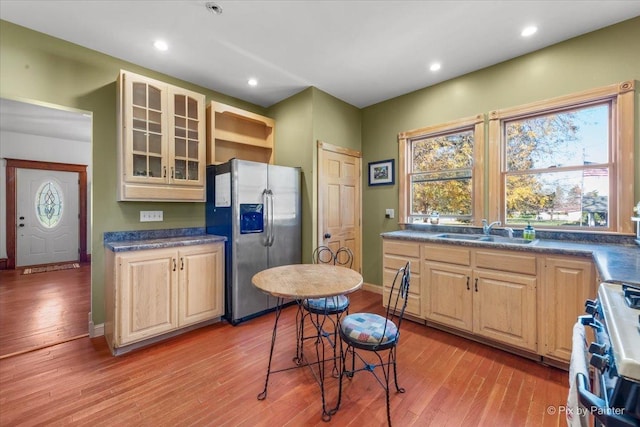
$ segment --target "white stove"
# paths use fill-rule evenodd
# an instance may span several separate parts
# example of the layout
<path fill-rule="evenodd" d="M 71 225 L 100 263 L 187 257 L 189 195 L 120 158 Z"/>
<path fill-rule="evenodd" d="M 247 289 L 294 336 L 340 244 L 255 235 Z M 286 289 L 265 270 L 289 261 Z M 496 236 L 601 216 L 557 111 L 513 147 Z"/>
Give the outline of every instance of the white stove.
<path fill-rule="evenodd" d="M 598 295 L 604 321 L 611 343 L 614 364 L 617 370 L 618 375 L 640 383 L 640 308 L 638 308 L 640 289 L 618 284 L 608 283 L 602 283 L 599 288 Z"/>
<path fill-rule="evenodd" d="M 574 359 L 573 354 L 571 370 L 576 372 L 575 377 L 579 403 L 584 410 L 582 414 L 586 414 L 593 419 L 593 426 L 622 427 L 640 427 L 640 307 L 640 286 L 611 283 L 603 283 L 599 285 L 597 301 L 586 301 L 585 306 L 588 314 L 579 318 L 581 324 L 592 328 L 595 340 L 581 356 Z M 584 350 L 577 349 L 576 330 L 574 328 L 574 349 L 578 355 Z M 573 364 L 581 357 L 586 357 L 582 362 Z M 590 365 L 591 375 L 586 371 Z M 577 420 L 567 418 L 570 423 Z"/>

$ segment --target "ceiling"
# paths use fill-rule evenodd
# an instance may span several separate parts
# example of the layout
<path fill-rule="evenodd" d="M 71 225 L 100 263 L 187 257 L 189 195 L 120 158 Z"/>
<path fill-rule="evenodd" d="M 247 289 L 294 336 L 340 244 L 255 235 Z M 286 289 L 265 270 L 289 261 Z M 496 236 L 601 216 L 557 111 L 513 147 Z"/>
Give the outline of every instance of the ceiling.
<path fill-rule="evenodd" d="M 42 136 L 49 138 L 56 138 L 64 140 L 91 143 L 92 139 L 92 114 L 48 104 L 36 103 L 0 98 L 0 131 Z"/>
<path fill-rule="evenodd" d="M 453 78 L 640 15 L 640 0 L 483 1 L 479 0 L 437 1 L 310 1 L 306 0 L 286 1 L 267 0 L 259 1 L 224 0 L 214 1 L 223 11 L 219 16 L 211 12 L 203 0 L 161 1 L 94 0 L 90 1 L 28 0 L 1 0 L 0 18 L 210 89 L 266 107 L 278 102 L 310 86 L 314 86 L 348 103 L 361 108 Z M 528 39 L 519 36 L 523 27 L 534 24 L 539 31 Z M 170 49 L 164 52 L 156 51 L 152 45 L 157 38 L 166 41 Z M 432 72 L 428 68 L 434 61 L 442 64 L 440 71 Z M 258 79 L 258 86 L 249 87 L 248 78 Z"/>

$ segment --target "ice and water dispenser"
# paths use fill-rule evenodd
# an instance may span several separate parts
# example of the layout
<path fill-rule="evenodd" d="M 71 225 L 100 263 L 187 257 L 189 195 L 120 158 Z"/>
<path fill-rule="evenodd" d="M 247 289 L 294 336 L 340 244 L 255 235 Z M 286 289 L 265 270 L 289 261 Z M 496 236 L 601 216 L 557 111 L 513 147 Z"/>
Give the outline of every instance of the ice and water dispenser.
<path fill-rule="evenodd" d="M 240 234 L 259 233 L 264 232 L 263 208 L 263 204 L 240 204 Z"/>

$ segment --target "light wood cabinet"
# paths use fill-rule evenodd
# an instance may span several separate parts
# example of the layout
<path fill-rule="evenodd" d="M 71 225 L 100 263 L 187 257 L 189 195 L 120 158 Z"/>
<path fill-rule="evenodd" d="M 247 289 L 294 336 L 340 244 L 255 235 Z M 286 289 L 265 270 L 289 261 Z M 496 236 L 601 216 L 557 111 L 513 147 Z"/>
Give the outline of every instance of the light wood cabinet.
<path fill-rule="evenodd" d="M 595 267 L 591 261 L 573 257 L 553 256 L 544 257 L 544 274 L 539 293 L 539 338 L 541 345 L 541 353 L 545 356 L 565 362 L 569 362 L 571 356 L 573 327 L 578 317 L 584 314 L 584 303 L 586 299 L 594 299 L 596 295 L 596 278 Z"/>
<path fill-rule="evenodd" d="M 213 101 L 207 107 L 207 164 L 217 164 L 226 162 L 232 158 L 274 164 L 274 145 L 275 121 L 270 118 L 217 102 Z"/>
<path fill-rule="evenodd" d="M 423 300 L 425 318 L 464 331 L 473 332 L 473 304 L 471 286 L 472 271 L 470 267 L 466 267 L 434 262 L 424 262 L 423 267 L 424 272 L 423 279 L 423 287 L 426 296 Z"/>
<path fill-rule="evenodd" d="M 435 322 L 509 345 L 535 351 L 537 346 L 536 311 L 536 258 L 532 255 L 515 255 L 505 251 L 472 249 L 465 247 L 458 247 L 439 245 L 422 245 L 423 269 L 423 292 L 427 297 L 424 301 L 426 319 Z M 510 269 L 531 274 L 513 274 Z"/>
<path fill-rule="evenodd" d="M 383 239 L 383 291 L 390 286 L 395 270 L 410 260 L 412 272 L 419 271 L 420 294 L 411 296 L 410 305 L 420 304 L 420 309 L 412 308 L 411 314 L 426 320 L 428 324 L 452 331 L 459 330 L 466 336 L 482 337 L 501 344 L 541 356 L 549 363 L 566 367 L 571 355 L 573 326 L 580 315 L 584 314 L 584 300 L 595 298 L 599 280 L 593 261 L 573 256 L 537 254 L 530 252 L 477 247 L 425 243 L 403 240 Z M 413 273 L 411 285 L 414 290 L 417 278 Z"/>
<path fill-rule="evenodd" d="M 127 71 L 121 70 L 118 80 L 118 201 L 205 201 L 205 169 L 206 153 L 205 130 L 205 96 L 201 94 Z"/>
<path fill-rule="evenodd" d="M 390 291 L 396 274 L 399 269 L 405 266 L 408 261 L 410 262 L 410 270 L 411 274 L 408 299 L 405 313 L 419 318 L 423 318 L 421 296 L 421 274 L 420 247 L 419 243 L 387 240 L 383 240 L 383 304 L 386 308 L 388 304 Z"/>
<path fill-rule="evenodd" d="M 499 342 L 533 351 L 537 351 L 536 298 L 536 277 L 488 270 L 475 270 L 473 281 L 473 312 L 474 334 L 492 339 Z"/>
<path fill-rule="evenodd" d="M 119 279 L 116 291 L 116 308 L 118 315 L 116 322 L 115 346 L 118 347 L 173 330 L 178 326 L 177 319 L 177 276 L 175 272 L 176 252 L 171 250 L 148 251 L 132 252 L 116 257 L 117 271 L 116 275 Z"/>
<path fill-rule="evenodd" d="M 219 242 L 210 244 L 189 246 L 177 248 L 157 249 L 123 252 L 106 251 L 106 264 L 107 270 L 105 287 L 106 307 L 105 336 L 112 352 L 117 353 L 117 349 L 187 327 L 205 321 L 218 318 L 224 314 L 224 243 Z"/>
<path fill-rule="evenodd" d="M 180 264 L 179 268 L 178 313 L 178 326 L 183 326 L 222 316 L 224 312 L 224 264 L 223 260 L 224 252 L 222 243 L 214 246 L 206 245 L 181 248 L 178 254 Z"/>

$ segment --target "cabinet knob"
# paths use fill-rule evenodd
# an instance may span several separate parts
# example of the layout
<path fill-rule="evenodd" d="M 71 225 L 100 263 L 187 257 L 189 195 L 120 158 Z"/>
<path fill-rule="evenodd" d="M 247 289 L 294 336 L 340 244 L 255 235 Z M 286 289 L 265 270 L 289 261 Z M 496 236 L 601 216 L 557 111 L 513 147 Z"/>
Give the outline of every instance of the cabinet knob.
<path fill-rule="evenodd" d="M 331 234 L 329 233 L 325 233 L 324 236 L 325 239 L 327 239 L 331 238 Z"/>
<path fill-rule="evenodd" d="M 478 292 L 478 278 L 475 278 L 475 285 L 474 283 L 475 292 Z"/>
<path fill-rule="evenodd" d="M 470 290 L 470 278 L 468 275 L 467 278 L 466 284 L 467 290 Z"/>
<path fill-rule="evenodd" d="M 173 260 L 172 258 L 173 264 L 173 271 L 176 271 L 176 262 L 175 257 Z"/>

